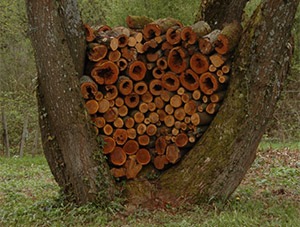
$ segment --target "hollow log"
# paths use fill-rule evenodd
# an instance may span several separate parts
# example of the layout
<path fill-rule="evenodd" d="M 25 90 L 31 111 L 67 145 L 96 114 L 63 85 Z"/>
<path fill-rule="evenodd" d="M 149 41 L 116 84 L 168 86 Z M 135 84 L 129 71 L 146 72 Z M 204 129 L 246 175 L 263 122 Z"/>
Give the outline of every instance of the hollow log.
<path fill-rule="evenodd" d="M 101 85 L 106 84 L 113 84 L 117 81 L 119 73 L 119 69 L 117 65 L 114 63 L 110 61 L 107 61 L 96 67 L 92 70 L 91 75 L 97 83 Z"/>
<path fill-rule="evenodd" d="M 238 43 L 242 32 L 242 26 L 236 21 L 234 21 L 234 22 L 227 25 L 223 28 L 218 36 L 217 40 L 215 44 L 216 47 L 215 48 L 216 52 L 223 55 L 227 53 L 231 52 Z"/>
<path fill-rule="evenodd" d="M 148 24 L 144 26 L 143 31 L 144 36 L 146 39 L 150 39 L 161 35 L 162 34 L 166 33 L 166 32 L 168 29 L 169 28 L 176 25 L 182 27 L 182 23 L 177 20 L 173 18 L 165 18 L 163 19 L 159 19 Z"/>
<path fill-rule="evenodd" d="M 174 48 L 170 50 L 167 61 L 170 68 L 174 73 L 180 73 L 184 71 L 188 66 L 188 56 L 184 48 L 183 48 L 179 46 L 178 47 L 174 47 Z"/>
<path fill-rule="evenodd" d="M 198 73 L 196 74 L 201 74 L 207 71 L 208 71 L 209 65 L 210 65 L 209 62 L 208 58 L 204 55 L 200 53 L 196 53 L 192 55 L 190 59 L 190 66 L 194 72 Z"/>
<path fill-rule="evenodd" d="M 120 76 L 118 81 L 117 84 L 118 89 L 120 93 L 126 96 L 127 95 L 131 94 L 133 90 L 133 81 L 129 78 L 125 76 Z"/>
<path fill-rule="evenodd" d="M 88 58 L 90 61 L 97 62 L 105 58 L 108 52 L 108 47 L 102 44 L 93 43 L 89 43 L 87 47 L 87 52 Z"/>
<path fill-rule="evenodd" d="M 147 70 L 145 64 L 141 61 L 134 61 L 134 62 L 130 64 L 128 70 L 128 74 L 132 80 L 136 81 L 140 81 L 144 79 L 145 75 Z"/>
<path fill-rule="evenodd" d="M 81 93 L 83 97 L 83 98 L 87 99 L 91 98 L 91 97 L 96 95 L 98 91 L 98 85 L 88 76 L 82 76 L 80 79 L 80 87 Z"/>
<path fill-rule="evenodd" d="M 189 69 L 185 70 L 187 71 L 181 73 L 179 77 L 180 83 L 183 87 L 189 91 L 193 91 L 199 88 L 199 77 L 193 70 Z"/>
<path fill-rule="evenodd" d="M 179 88 L 180 84 L 180 82 L 177 75 L 175 73 L 168 71 L 170 72 L 166 72 L 162 77 L 161 81 L 162 87 L 169 91 L 175 91 Z"/>
<path fill-rule="evenodd" d="M 130 93 L 132 94 L 127 95 L 124 100 L 126 105 L 128 106 L 126 107 L 133 108 L 137 107 L 139 103 L 140 97 L 139 95 L 135 93 Z"/>

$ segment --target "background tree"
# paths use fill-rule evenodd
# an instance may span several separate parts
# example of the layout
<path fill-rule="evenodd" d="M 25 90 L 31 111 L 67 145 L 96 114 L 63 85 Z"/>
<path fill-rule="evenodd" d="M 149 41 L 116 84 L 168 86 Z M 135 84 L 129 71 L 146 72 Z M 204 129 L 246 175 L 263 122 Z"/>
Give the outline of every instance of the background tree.
<path fill-rule="evenodd" d="M 153 189 L 163 199 L 171 202 L 182 196 L 190 201 L 196 201 L 218 197 L 228 197 L 238 185 L 255 157 L 255 151 L 273 111 L 281 89 L 281 82 L 285 79 L 290 58 L 290 45 L 286 45 L 289 39 L 292 24 L 299 1 L 294 0 L 288 2 L 278 0 L 274 1 L 265 1 L 259 6 L 246 27 L 239 47 L 237 51 L 232 74 L 232 78 L 227 97 L 219 113 L 202 139 L 185 157 L 179 165 L 166 172 L 150 188 L 151 182 L 147 182 L 147 189 Z M 92 158 L 91 150 L 97 153 L 97 146 L 93 140 L 83 115 L 84 111 L 82 107 L 77 107 L 81 100 L 77 88 L 78 80 L 77 75 L 82 73 L 82 66 L 84 51 L 84 46 L 78 44 L 83 41 L 80 23 L 74 1 L 58 1 L 58 5 L 51 0 L 37 2 L 27 1 L 27 6 L 39 77 L 39 106 L 40 114 L 43 118 L 41 124 L 44 147 L 48 162 L 58 182 L 68 194 L 74 195 L 76 203 L 82 203 L 96 200 L 98 192 L 105 190 L 103 201 L 109 200 L 114 190 L 113 182 L 107 171 L 107 167 L 100 155 L 101 164 L 97 163 Z M 237 12 L 236 17 L 230 19 L 240 19 L 244 5 L 232 0 L 229 5 Z M 141 187 L 144 192 L 148 191 L 145 186 L 137 187 L 133 181 L 128 187 L 128 191 L 136 193 Z M 207 1 L 205 15 L 209 14 L 211 5 L 216 1 Z M 49 52 L 47 58 L 43 51 L 45 44 Z M 73 27 L 68 25 L 76 25 L 76 32 L 68 30 Z M 222 9 L 225 1 L 213 10 Z M 103 182 L 98 183 L 100 175 Z M 222 24 L 225 20 L 216 24 Z M 96 170 L 100 165 L 100 171 Z M 161 190 L 157 191 L 156 186 Z"/>

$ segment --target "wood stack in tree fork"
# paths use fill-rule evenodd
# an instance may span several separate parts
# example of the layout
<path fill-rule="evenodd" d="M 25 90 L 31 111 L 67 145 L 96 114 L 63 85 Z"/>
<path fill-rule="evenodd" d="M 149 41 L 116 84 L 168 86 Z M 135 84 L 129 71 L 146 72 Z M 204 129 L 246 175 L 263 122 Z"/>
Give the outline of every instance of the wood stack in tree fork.
<path fill-rule="evenodd" d="M 104 26 L 92 27 L 85 25 L 87 46 L 87 60 L 85 74 L 81 79 L 81 92 L 86 102 L 86 108 L 92 119 L 96 132 L 103 138 L 104 144 L 103 153 L 108 156 L 112 175 L 118 177 L 135 178 L 144 166 L 152 163 L 156 169 L 161 170 L 178 162 L 181 158 L 195 143 L 205 131 L 220 107 L 230 78 L 230 55 L 238 42 L 242 27 L 237 23 L 229 24 L 222 29 L 212 31 L 206 22 L 200 21 L 191 26 L 184 26 L 179 21 L 172 18 L 160 19 L 153 21 L 148 18 L 129 16 L 125 19 L 129 28 Z"/>

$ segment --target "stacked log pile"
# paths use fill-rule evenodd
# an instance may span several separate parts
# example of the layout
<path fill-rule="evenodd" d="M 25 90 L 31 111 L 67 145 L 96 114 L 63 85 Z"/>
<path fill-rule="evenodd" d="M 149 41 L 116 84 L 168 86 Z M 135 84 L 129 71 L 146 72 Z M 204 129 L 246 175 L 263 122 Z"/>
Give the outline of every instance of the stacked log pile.
<path fill-rule="evenodd" d="M 230 63 L 230 54 L 238 42 L 241 29 L 239 24 L 235 23 L 227 25 L 221 30 L 212 31 L 207 23 L 201 21 L 191 26 L 184 26 L 177 20 L 170 18 L 152 21 L 147 18 L 128 16 L 126 21 L 129 28 L 121 27 L 111 28 L 107 26 L 91 27 L 86 24 L 87 56 L 88 60 L 86 64 L 85 74 L 81 79 L 81 92 L 86 102 L 86 108 L 92 119 L 97 133 L 104 139 L 103 153 L 108 156 L 112 174 L 117 177 L 135 178 L 144 165 L 152 163 L 156 169 L 161 170 L 178 162 L 184 153 L 188 151 L 203 134 L 217 112 L 225 95 L 226 88 L 229 81 Z"/>

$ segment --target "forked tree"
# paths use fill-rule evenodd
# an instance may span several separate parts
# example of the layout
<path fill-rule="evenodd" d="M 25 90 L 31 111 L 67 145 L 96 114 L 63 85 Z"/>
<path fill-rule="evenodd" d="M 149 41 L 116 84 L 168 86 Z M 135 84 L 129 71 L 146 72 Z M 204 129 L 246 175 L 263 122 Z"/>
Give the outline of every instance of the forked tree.
<path fill-rule="evenodd" d="M 226 199 L 231 195 L 240 183 L 254 160 L 257 147 L 273 113 L 289 68 L 292 52 L 291 31 L 299 0 L 263 0 L 244 27 L 241 38 L 235 53 L 232 65 L 231 80 L 226 97 L 217 115 L 203 136 L 197 143 L 183 158 L 181 162 L 162 173 L 155 181 L 144 179 L 126 182 L 125 191 L 129 202 L 137 204 L 149 201 L 162 201 L 173 204 L 180 204 L 185 202 L 194 203 L 216 199 Z M 40 125 L 44 152 L 51 170 L 57 182 L 69 199 L 79 204 L 94 202 L 104 205 L 113 199 L 119 190 L 118 185 L 110 174 L 108 165 L 100 149 L 89 122 L 89 117 L 85 115 L 84 104 L 79 89 L 79 78 L 83 73 L 85 54 L 85 43 L 83 27 L 77 6 L 77 0 L 43 0 L 39 1 L 27 0 L 27 8 L 31 38 L 34 49 L 38 74 L 38 89 L 37 96 L 39 105 Z M 236 21 L 242 22 L 242 15 L 247 1 L 228 0 L 224 1 L 209 0 L 201 4 L 196 20 L 204 19 L 214 28 L 219 28 L 225 23 Z"/>

